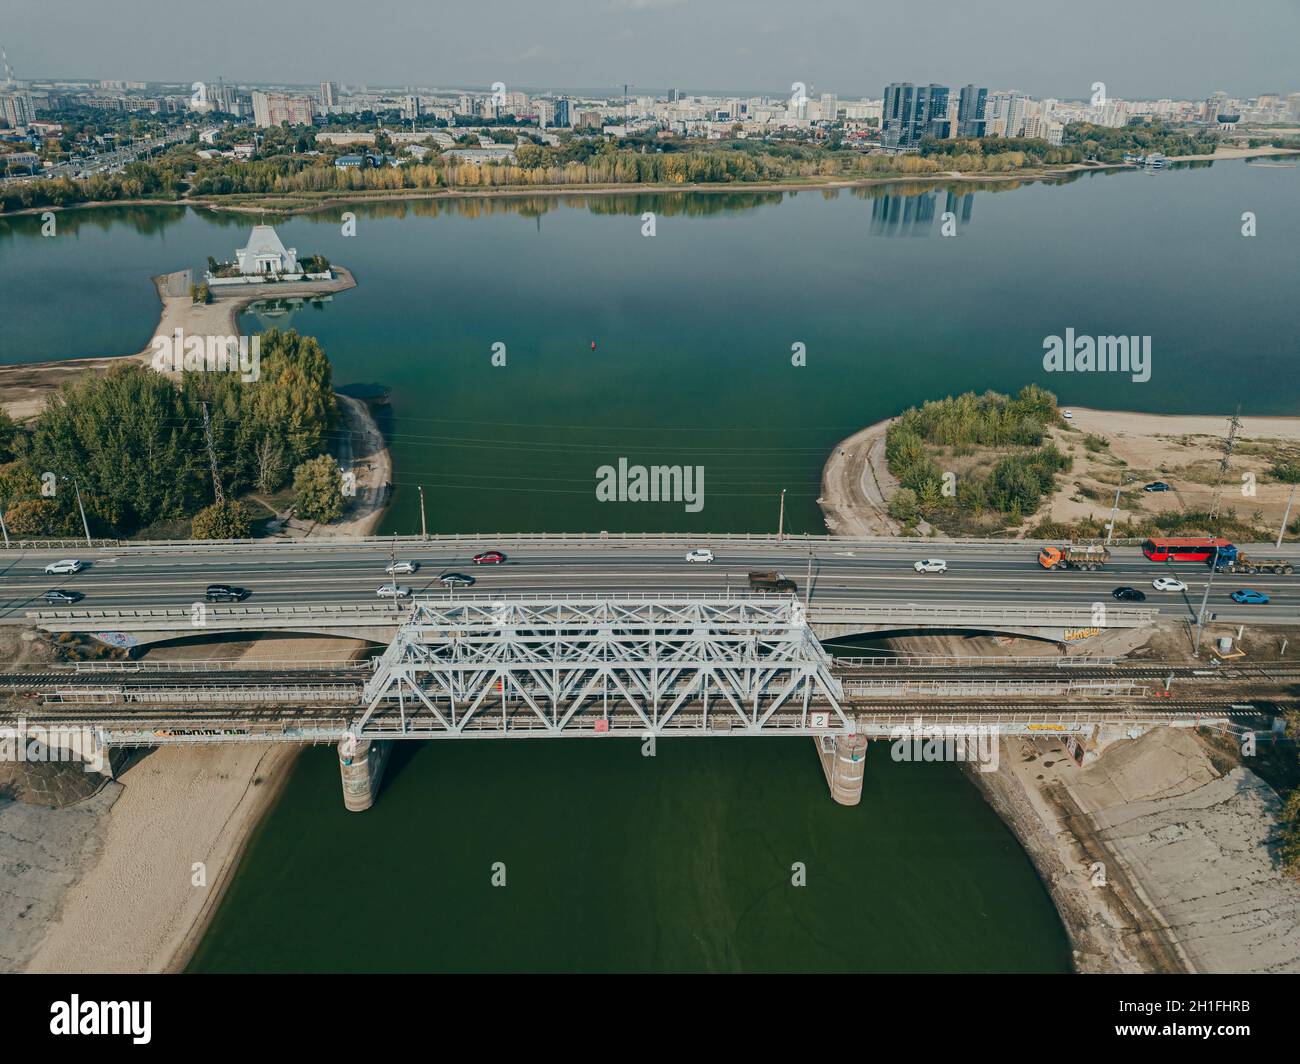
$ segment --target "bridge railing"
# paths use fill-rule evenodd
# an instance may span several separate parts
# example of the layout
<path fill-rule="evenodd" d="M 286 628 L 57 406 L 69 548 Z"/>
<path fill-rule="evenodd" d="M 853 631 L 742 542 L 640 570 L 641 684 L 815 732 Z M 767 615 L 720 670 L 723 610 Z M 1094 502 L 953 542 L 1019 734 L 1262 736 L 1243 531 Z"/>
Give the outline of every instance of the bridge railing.
<path fill-rule="evenodd" d="M 1007 695 L 1040 694 L 1046 696 L 1068 694 L 1083 697 L 1143 697 L 1149 693 L 1150 686 L 1119 678 L 1114 680 L 1077 680 L 1066 677 L 1048 680 L 1034 679 L 926 679 L 905 677 L 893 679 L 853 680 L 842 681 L 844 692 L 850 698 L 894 697 L 901 692 L 917 696 L 930 694 L 947 698 L 951 697 L 994 698 Z"/>
<path fill-rule="evenodd" d="M 330 619 L 376 623 L 398 623 L 410 619 L 416 606 L 422 604 L 448 609 L 467 606 L 489 609 L 501 603 L 525 605 L 588 605 L 649 602 L 667 604 L 774 605 L 796 597 L 741 592 L 722 594 L 687 594 L 662 592 L 649 594 L 587 594 L 561 595 L 541 593 L 512 594 L 456 593 L 417 596 L 399 603 L 285 605 L 260 607 L 206 607 L 200 624 L 193 623 L 192 607 L 34 610 L 24 615 L 39 624 L 54 624 L 133 621 L 181 622 L 198 632 L 226 627 L 299 621 L 310 624 Z M 888 604 L 838 605 L 833 602 L 813 602 L 808 609 L 808 620 L 813 623 L 916 625 L 1005 625 L 1020 626 L 1135 627 L 1154 623 L 1159 608 L 1107 608 L 1105 624 L 1097 625 L 1091 607 Z"/>
<path fill-rule="evenodd" d="M 292 672 L 299 671 L 373 671 L 373 658 L 360 660 L 314 659 L 291 660 L 202 659 L 119 661 L 81 661 L 54 667 L 76 673 L 196 673 L 242 671 Z"/>
<path fill-rule="evenodd" d="M 12 540 L 0 549 L 19 550 L 72 550 L 78 548 L 109 549 L 125 552 L 191 552 L 248 549 L 279 551 L 377 549 L 385 552 L 394 545 L 406 549 L 422 546 L 478 551 L 491 547 L 561 547 L 584 546 L 683 548 L 728 544 L 799 548 L 818 547 L 865 549 L 895 546 L 925 547 L 930 554 L 936 545 L 965 545 L 1020 546 L 1034 550 L 1045 545 L 1061 545 L 1062 539 L 926 536 L 899 536 L 855 537 L 818 533 L 708 532 L 694 533 L 666 532 L 555 532 L 539 533 L 493 532 L 315 538 L 270 538 L 150 540 L 94 539 L 77 538 Z M 1124 537 L 1110 540 L 1111 547 L 1140 546 L 1144 538 Z M 1098 536 L 1071 540 L 1080 546 L 1106 542 Z M 1295 544 L 1286 544 L 1281 553 L 1295 553 Z M 1239 545 L 1273 549 L 1271 544 L 1260 543 Z"/>
<path fill-rule="evenodd" d="M 967 655 L 937 656 L 910 655 L 864 657 L 838 656 L 832 657 L 832 667 L 844 669 L 906 667 L 965 667 L 969 666 L 1006 667 L 1075 666 L 1084 667 L 1112 666 L 1118 660 L 1112 657 L 1095 657 L 1052 655 L 1026 656 L 989 656 Z"/>

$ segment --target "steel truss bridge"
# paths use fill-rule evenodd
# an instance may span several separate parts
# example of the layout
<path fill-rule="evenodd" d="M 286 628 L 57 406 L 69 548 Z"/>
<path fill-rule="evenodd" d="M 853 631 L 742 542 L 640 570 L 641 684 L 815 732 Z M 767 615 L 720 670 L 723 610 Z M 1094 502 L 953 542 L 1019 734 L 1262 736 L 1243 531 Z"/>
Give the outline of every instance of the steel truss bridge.
<path fill-rule="evenodd" d="M 842 685 L 832 672 L 832 661 L 809 626 L 803 606 L 791 598 L 704 599 L 670 598 L 594 601 L 556 599 L 525 602 L 472 602 L 454 606 L 417 601 L 364 688 L 362 710 L 351 730 L 359 738 L 438 738 L 480 734 L 512 737 L 581 734 L 673 735 L 756 734 L 811 735 L 852 732 Z"/>

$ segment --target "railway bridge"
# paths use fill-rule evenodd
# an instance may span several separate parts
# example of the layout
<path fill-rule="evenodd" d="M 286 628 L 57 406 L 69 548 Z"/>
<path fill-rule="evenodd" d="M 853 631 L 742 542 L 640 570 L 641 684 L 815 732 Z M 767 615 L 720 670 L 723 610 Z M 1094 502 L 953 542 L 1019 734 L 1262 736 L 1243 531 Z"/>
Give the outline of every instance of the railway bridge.
<path fill-rule="evenodd" d="M 651 746 L 661 737 L 798 736 L 813 738 L 835 800 L 852 805 L 860 798 L 866 746 L 871 740 L 961 742 L 1018 734 L 1058 735 L 1081 763 L 1109 742 L 1162 726 L 1268 727 L 1266 711 L 1206 695 L 1224 676 L 1207 670 L 1071 658 L 889 662 L 833 658 L 819 643 L 826 626 L 899 625 L 914 613 L 871 614 L 878 607 L 827 607 L 818 613 L 794 596 L 468 596 L 419 598 L 398 617 L 367 617 L 392 635 L 384 652 L 369 662 L 256 669 L 246 663 L 86 662 L 65 673 L 0 677 L 11 698 L 0 719 L 0 735 L 41 734 L 49 744 L 105 766 L 112 748 L 215 742 L 337 743 L 346 805 L 359 811 L 372 805 L 392 742 L 411 739 L 635 738 Z M 1250 677 L 1256 691 L 1286 695 L 1300 673 L 1281 666 Z M 1146 623 L 1141 611 L 1115 611 L 1128 624 Z"/>

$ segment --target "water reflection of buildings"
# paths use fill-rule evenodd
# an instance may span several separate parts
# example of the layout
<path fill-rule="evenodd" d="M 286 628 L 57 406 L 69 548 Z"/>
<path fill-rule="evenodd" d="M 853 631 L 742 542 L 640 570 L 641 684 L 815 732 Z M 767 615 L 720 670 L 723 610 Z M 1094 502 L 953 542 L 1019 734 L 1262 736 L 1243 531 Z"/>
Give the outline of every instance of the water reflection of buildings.
<path fill-rule="evenodd" d="M 878 236 L 927 236 L 934 229 L 936 218 L 942 220 L 938 209 L 940 192 L 936 190 L 917 194 L 884 193 L 873 199 L 871 233 Z M 974 193 L 970 192 L 959 195 L 951 191 L 942 192 L 944 198 L 942 214 L 951 214 L 959 229 L 971 221 Z"/>

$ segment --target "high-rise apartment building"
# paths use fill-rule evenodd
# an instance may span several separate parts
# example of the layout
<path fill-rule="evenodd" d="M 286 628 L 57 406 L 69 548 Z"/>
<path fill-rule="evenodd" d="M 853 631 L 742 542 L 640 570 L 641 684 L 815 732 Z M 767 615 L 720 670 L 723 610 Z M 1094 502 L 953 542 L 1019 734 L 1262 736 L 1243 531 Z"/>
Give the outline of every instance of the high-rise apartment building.
<path fill-rule="evenodd" d="M 13 83 L 9 85 L 0 85 L 0 117 L 7 126 L 14 128 L 27 125 L 36 116 L 31 98 L 27 91 L 21 87 L 21 83 Z"/>
<path fill-rule="evenodd" d="M 885 90 L 882 117 L 882 145 L 900 149 L 915 148 L 924 136 L 947 137 L 951 131 L 947 119 L 950 89 L 939 85 L 917 86 L 910 83 L 891 83 Z"/>
<path fill-rule="evenodd" d="M 969 138 L 980 138 L 985 135 L 986 109 L 988 89 L 969 84 L 960 90 L 957 114 L 957 124 L 956 133 L 958 137 Z"/>
<path fill-rule="evenodd" d="M 262 128 L 270 128 L 286 123 L 292 125 L 311 124 L 314 113 L 313 103 L 308 96 L 255 92 L 252 95 L 254 120 L 256 125 Z"/>

